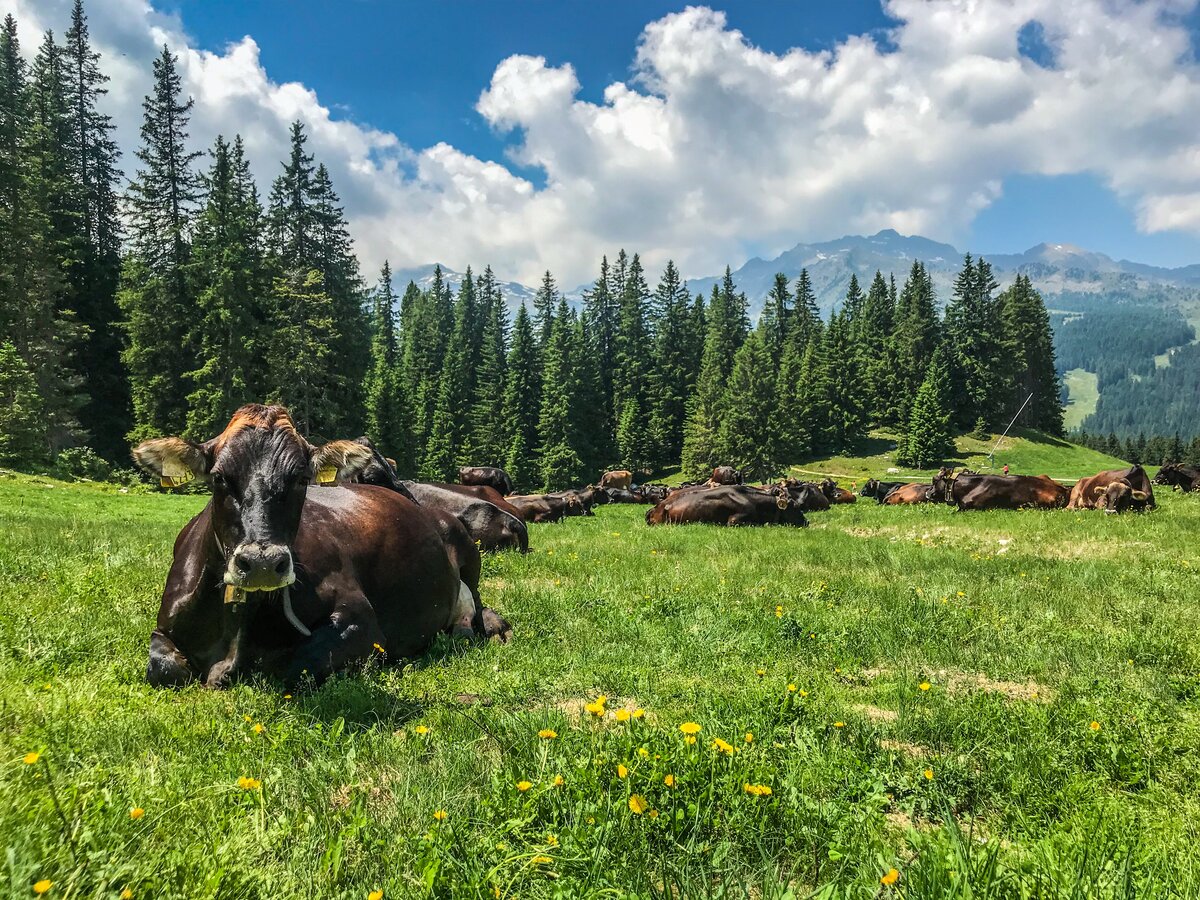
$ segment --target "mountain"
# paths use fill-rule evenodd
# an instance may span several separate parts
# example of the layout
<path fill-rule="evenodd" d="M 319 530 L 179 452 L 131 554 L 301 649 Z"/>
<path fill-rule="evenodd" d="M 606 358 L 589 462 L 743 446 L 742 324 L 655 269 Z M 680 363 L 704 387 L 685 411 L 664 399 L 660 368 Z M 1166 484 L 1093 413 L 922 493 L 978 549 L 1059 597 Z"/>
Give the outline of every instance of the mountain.
<path fill-rule="evenodd" d="M 409 282 L 413 282 L 423 290 L 427 290 L 434 280 L 434 273 L 439 264 L 432 263 L 421 266 L 395 270 L 393 274 L 393 287 L 401 297 Z M 524 302 L 531 306 L 537 289 L 515 282 L 497 281 L 504 296 L 506 305 L 512 313 Z M 443 278 L 453 291 L 457 292 L 465 275 L 441 264 Z M 478 272 L 472 273 L 478 277 Z"/>
<path fill-rule="evenodd" d="M 856 274 L 865 291 L 876 271 L 894 275 L 901 284 L 914 260 L 922 261 L 933 278 L 939 300 L 943 302 L 951 295 L 954 276 L 961 266 L 964 253 L 953 246 L 918 236 L 904 236 L 889 228 L 870 236 L 847 236 L 828 242 L 798 245 L 771 260 L 752 259 L 732 273 L 735 284 L 750 300 L 751 314 L 756 316 L 779 271 L 793 283 L 802 268 L 807 268 L 822 309 L 827 312 L 845 295 L 851 274 Z M 1066 244 L 1042 243 L 1019 254 L 985 254 L 1002 286 L 1019 274 L 1027 274 L 1049 301 L 1054 295 L 1075 294 L 1096 295 L 1179 294 L 1172 298 L 1182 301 L 1200 286 L 1200 264 L 1170 269 L 1121 260 Z M 688 280 L 691 293 L 709 293 L 721 275 Z"/>

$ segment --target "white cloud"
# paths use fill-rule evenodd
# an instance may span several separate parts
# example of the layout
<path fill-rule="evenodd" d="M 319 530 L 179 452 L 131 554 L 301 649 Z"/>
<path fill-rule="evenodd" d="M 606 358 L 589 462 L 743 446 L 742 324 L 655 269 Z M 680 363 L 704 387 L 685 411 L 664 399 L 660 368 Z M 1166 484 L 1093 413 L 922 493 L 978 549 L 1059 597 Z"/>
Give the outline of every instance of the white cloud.
<path fill-rule="evenodd" d="M 330 103 L 301 84 L 272 82 L 251 36 L 215 53 L 192 49 L 179 20 L 156 12 L 143 0 L 88 0 L 92 29 L 113 79 L 110 102 L 127 155 L 134 147 L 151 60 L 164 40 L 180 57 L 187 90 L 197 99 L 191 133 L 200 147 L 220 132 L 243 134 L 264 192 L 286 151 L 288 125 L 298 117 L 308 124 L 313 152 L 331 168 L 368 273 L 387 255 L 396 267 L 440 260 L 459 268 L 489 262 L 504 276 L 531 282 L 548 266 L 569 286 L 591 278 L 599 254 L 619 246 L 640 250 L 652 267 L 673 256 L 690 275 L 706 274 L 755 252 L 776 252 L 799 241 L 885 227 L 952 240 L 999 194 L 1005 176 L 1094 172 L 1129 204 L 1144 231 L 1182 229 L 1200 233 L 1200 134 L 1194 124 L 1200 101 L 1200 74 L 1179 16 L 1196 5 L 1190 0 L 886 0 L 896 24 L 886 48 L 867 36 L 851 37 L 830 51 L 773 53 L 756 48 L 717 11 L 695 7 L 648 24 L 633 54 L 635 78 L 606 86 L 601 103 L 581 101 L 578 77 L 571 65 L 551 66 L 541 57 L 512 56 L 498 66 L 475 107 L 489 126 L 512 135 L 512 161 L 545 170 L 542 188 L 502 165 L 482 161 L 446 144 L 410 149 L 395 136 L 330 113 Z M 36 46 L 38 29 L 67 24 L 69 0 L 0 0 L 0 12 L 15 11 L 27 50 Z M 1038 22 L 1054 66 L 1045 68 L 1018 53 L 1018 34 L 1029 22 Z"/>

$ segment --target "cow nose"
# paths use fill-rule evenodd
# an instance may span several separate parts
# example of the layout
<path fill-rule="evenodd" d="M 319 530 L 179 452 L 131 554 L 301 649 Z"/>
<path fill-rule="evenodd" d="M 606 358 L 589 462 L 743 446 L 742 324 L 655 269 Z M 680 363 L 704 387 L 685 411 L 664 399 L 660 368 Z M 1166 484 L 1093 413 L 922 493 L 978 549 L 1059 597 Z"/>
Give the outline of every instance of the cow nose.
<path fill-rule="evenodd" d="M 240 583 L 247 588 L 274 589 L 288 582 L 292 567 L 292 560 L 290 551 L 286 546 L 277 544 L 251 544 L 238 548 L 233 557 L 232 564 Z"/>

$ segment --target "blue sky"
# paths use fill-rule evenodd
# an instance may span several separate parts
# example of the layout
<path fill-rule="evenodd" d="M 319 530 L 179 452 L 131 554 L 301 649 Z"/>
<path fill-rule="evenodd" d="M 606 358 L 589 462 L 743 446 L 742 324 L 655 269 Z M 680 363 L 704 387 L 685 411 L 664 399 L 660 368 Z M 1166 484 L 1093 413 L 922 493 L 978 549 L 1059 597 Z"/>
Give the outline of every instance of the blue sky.
<path fill-rule="evenodd" d="M 456 268 L 491 263 L 503 276 L 530 282 L 549 267 L 569 286 L 591 277 L 599 255 L 625 245 L 658 267 L 671 257 L 693 278 L 806 242 L 891 227 L 986 252 L 1017 252 L 1042 241 L 1067 243 L 1160 266 L 1200 263 L 1200 80 L 1197 0 L 947 0 L 742 2 L 693 8 L 680 3 L 471 0 L 419 3 L 366 0 L 85 0 L 97 43 L 116 67 L 110 100 L 123 147 L 132 152 L 153 49 L 165 40 L 180 57 L 186 90 L 196 97 L 192 139 L 203 148 L 219 133 L 242 132 L 264 191 L 286 149 L 287 125 L 297 117 L 308 124 L 311 150 L 330 167 L 368 270 L 386 257 L 399 267 L 440 260 Z M 23 28 L 64 27 L 70 0 L 0 0 L 0 12 L 14 11 Z"/>

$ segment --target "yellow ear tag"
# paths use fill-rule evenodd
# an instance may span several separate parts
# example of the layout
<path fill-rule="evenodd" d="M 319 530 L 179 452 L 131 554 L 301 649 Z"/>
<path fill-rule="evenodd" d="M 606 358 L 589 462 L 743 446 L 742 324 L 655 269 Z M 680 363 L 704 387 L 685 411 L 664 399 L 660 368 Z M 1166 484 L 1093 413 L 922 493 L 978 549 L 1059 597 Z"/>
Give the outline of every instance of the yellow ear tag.
<path fill-rule="evenodd" d="M 180 465 L 164 466 L 160 479 L 160 486 L 167 488 L 173 488 L 180 487 L 194 480 L 195 476 L 191 469 Z"/>
<path fill-rule="evenodd" d="M 226 585 L 224 595 L 224 604 L 236 604 L 245 601 L 245 591 L 232 585 Z"/>
<path fill-rule="evenodd" d="M 325 485 L 335 483 L 337 476 L 337 470 L 334 466 L 318 470 L 316 479 L 318 484 Z"/>

